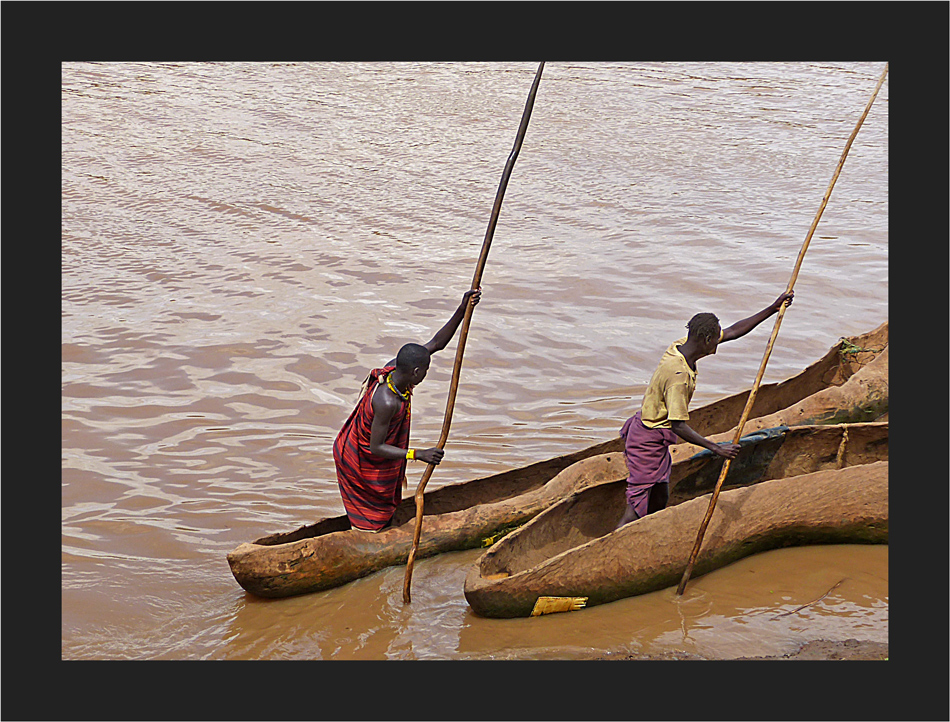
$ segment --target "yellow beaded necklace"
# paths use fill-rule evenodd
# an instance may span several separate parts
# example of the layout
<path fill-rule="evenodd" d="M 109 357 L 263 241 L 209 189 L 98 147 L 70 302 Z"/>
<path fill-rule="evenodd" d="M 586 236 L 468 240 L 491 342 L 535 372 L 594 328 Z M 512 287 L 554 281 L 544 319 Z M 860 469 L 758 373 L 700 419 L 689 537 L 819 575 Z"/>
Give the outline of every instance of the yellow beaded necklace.
<path fill-rule="evenodd" d="M 396 389 L 391 380 L 392 372 L 386 377 L 386 383 L 389 389 L 402 400 L 408 404 L 410 396 L 408 389 L 405 394 L 401 393 Z"/>

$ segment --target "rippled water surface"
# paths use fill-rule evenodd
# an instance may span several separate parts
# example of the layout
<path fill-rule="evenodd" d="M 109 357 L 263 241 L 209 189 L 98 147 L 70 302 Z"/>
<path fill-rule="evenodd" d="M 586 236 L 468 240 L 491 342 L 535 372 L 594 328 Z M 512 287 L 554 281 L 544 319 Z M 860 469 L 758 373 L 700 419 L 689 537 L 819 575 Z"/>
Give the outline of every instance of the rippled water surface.
<path fill-rule="evenodd" d="M 402 566 L 324 593 L 271 602 L 247 596 L 231 576 L 225 554 L 242 542 L 342 513 L 330 448 L 368 369 L 384 363 L 407 341 L 424 342 L 447 320 L 471 281 L 498 185 L 537 66 L 524 63 L 64 63 L 62 70 L 62 656 L 66 659 L 408 659 L 569 658 L 601 653 L 687 651 L 709 657 L 785 653 L 820 628 L 825 638 L 887 641 L 887 547 L 830 547 L 771 551 L 695 580 L 680 600 L 668 590 L 572 614 L 525 620 L 479 620 L 461 594 L 465 571 L 479 552 L 448 554 L 416 563 L 411 606 L 401 604 Z M 506 193 L 470 332 L 445 461 L 435 471 L 429 489 L 567 453 L 610 438 L 638 405 L 657 360 L 694 312 L 713 311 L 727 324 L 758 311 L 782 292 L 847 141 L 883 69 L 883 63 L 556 63 L 546 64 L 530 126 Z M 888 318 L 888 85 L 886 81 L 853 145 L 807 253 L 763 383 L 786 379 L 823 354 L 839 337 L 871 330 Z M 772 326 L 770 322 L 701 363 L 694 407 L 752 385 Z M 414 397 L 412 445 L 433 446 L 439 435 L 455 350 L 451 343 Z M 818 598 L 843 578 L 832 594 L 796 613 L 782 614 Z"/>

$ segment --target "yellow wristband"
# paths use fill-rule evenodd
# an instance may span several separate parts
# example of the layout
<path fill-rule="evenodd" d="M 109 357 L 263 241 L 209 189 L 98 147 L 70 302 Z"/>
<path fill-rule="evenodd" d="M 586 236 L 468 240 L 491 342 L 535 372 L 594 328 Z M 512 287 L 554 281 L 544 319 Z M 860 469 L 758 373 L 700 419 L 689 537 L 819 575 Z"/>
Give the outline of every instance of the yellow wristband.
<path fill-rule="evenodd" d="M 407 450 L 406 457 L 407 460 L 415 460 L 415 455 L 416 451 L 415 450 L 411 448 Z"/>

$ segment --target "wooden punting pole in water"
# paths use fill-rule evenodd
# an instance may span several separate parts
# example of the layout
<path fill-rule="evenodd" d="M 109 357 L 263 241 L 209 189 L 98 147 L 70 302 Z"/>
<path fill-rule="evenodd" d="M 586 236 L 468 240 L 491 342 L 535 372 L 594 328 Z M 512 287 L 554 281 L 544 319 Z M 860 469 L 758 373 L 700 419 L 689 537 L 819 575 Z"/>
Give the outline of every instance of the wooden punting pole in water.
<path fill-rule="evenodd" d="M 470 290 L 475 290 L 480 287 L 481 279 L 500 211 L 502 200 L 516 160 L 523 142 L 541 78 L 544 62 L 540 62 L 539 66 L 529 94 L 513 147 L 506 163 L 494 202 L 488 226 Z M 458 386 L 463 355 L 473 309 L 471 302 L 466 308 L 461 328 L 441 435 L 437 445 L 440 449 L 444 448 L 449 432 Z M 403 592 L 403 603 L 411 603 L 410 585 L 414 561 L 421 536 L 424 501 L 424 490 L 435 468 L 434 464 L 428 464 L 415 492 L 416 515 L 413 541 L 407 561 Z"/>
<path fill-rule="evenodd" d="M 791 292 L 798 275 L 805 253 L 822 214 L 828 202 L 830 195 L 843 166 L 851 146 L 871 107 L 887 75 L 888 63 L 884 70 L 865 109 L 847 142 L 832 178 L 798 256 L 797 261 L 785 292 Z M 707 512 L 700 526 L 695 543 L 677 590 L 677 595 L 682 595 L 691 574 L 723 483 L 728 472 L 731 460 L 726 458 L 711 497 Z M 757 375 L 734 435 L 733 443 L 738 443 L 744 426 L 750 414 L 761 381 L 787 306 L 783 304 L 780 308 Z"/>

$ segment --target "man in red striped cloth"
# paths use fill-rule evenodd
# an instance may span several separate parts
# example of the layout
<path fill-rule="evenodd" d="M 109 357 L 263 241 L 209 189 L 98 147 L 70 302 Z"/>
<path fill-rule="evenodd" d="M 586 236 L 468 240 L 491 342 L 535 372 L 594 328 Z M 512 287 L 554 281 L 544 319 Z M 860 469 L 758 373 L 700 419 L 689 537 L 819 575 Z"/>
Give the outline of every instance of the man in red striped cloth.
<path fill-rule="evenodd" d="M 481 296 L 481 289 L 465 292 L 460 304 L 450 319 L 426 344 L 408 343 L 401 347 L 396 357 L 383 367 L 371 371 L 364 382 L 359 401 L 340 431 L 333 445 L 333 453 L 341 495 L 351 526 L 357 530 L 376 532 L 387 528 L 401 499 L 401 488 L 407 485 L 405 475 L 408 459 L 439 465 L 445 452 L 437 447 L 421 450 L 409 449 L 411 395 L 414 387 L 423 381 L 429 369 L 431 355 L 446 348 L 462 321 L 468 304 L 477 305 Z"/>

